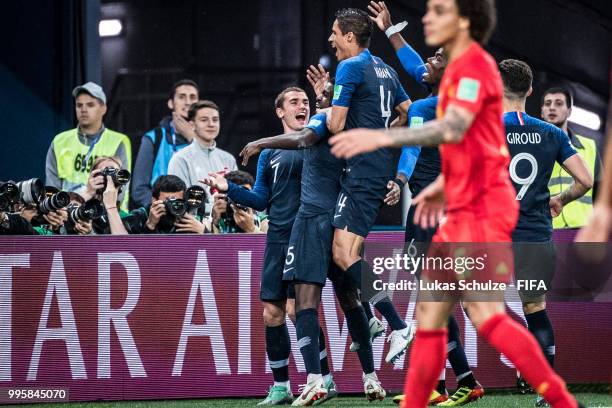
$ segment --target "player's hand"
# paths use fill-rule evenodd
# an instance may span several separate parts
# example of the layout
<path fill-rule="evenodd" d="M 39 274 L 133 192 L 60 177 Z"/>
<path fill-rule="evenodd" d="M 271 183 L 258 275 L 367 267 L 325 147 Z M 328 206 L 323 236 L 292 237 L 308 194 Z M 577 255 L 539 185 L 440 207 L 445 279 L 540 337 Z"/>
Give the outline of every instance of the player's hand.
<path fill-rule="evenodd" d="M 257 232 L 254 218 L 253 211 L 250 207 L 246 210 L 241 209 L 236 206 L 232 204 L 232 207 L 234 211 L 234 219 L 237 226 L 241 228 L 245 232 L 250 233 Z"/>
<path fill-rule="evenodd" d="M 559 194 L 555 196 L 549 198 L 549 207 L 552 218 L 557 217 L 561 214 L 564 206 Z"/>
<path fill-rule="evenodd" d="M 387 185 L 387 187 L 389 191 L 386 196 L 384 200 L 384 203 L 389 206 L 391 206 L 395 205 L 399 202 L 401 193 L 401 188 L 394 180 L 390 180 Z"/>
<path fill-rule="evenodd" d="M 186 140 L 191 141 L 195 138 L 195 132 L 192 126 L 184 117 L 177 113 L 173 111 L 172 118 L 173 124 L 177 132 L 185 138 Z"/>
<path fill-rule="evenodd" d="M 48 213 L 43 215 L 43 217 L 51 226 L 53 230 L 56 230 L 63 226 L 65 222 L 68 218 L 68 212 L 64 209 L 60 209 L 57 211 L 52 211 Z"/>
<path fill-rule="evenodd" d="M 612 210 L 605 205 L 596 203 L 594 206 L 587 223 L 582 229 L 580 229 L 575 238 L 575 242 L 608 242 L 609 237 L 612 229 Z"/>
<path fill-rule="evenodd" d="M 165 205 L 163 200 L 154 200 L 150 208 L 148 219 L 147 218 L 146 226 L 149 230 L 154 231 L 157 227 L 160 220 L 166 213 Z"/>
<path fill-rule="evenodd" d="M 243 166 L 246 166 L 248 162 L 249 158 L 260 153 L 262 149 L 257 140 L 256 141 L 250 142 L 240 151 L 239 156 L 243 158 L 242 163 Z"/>
<path fill-rule="evenodd" d="M 80 235 L 90 235 L 93 229 L 92 221 L 79 221 L 75 224 L 74 228 L 76 232 Z"/>
<path fill-rule="evenodd" d="M 228 189 L 228 182 L 224 176 L 225 172 L 216 173 L 211 171 L 208 178 L 197 181 L 204 184 L 221 192 L 226 192 Z"/>
<path fill-rule="evenodd" d="M 204 234 L 205 230 L 205 225 L 201 222 L 196 219 L 192 214 L 186 213 L 179 219 L 173 224 L 176 226 L 176 232 L 184 232 L 191 233 Z"/>
<path fill-rule="evenodd" d="M 419 225 L 422 229 L 435 228 L 443 217 L 444 215 L 445 201 L 444 190 L 440 187 L 439 183 L 434 182 L 421 191 L 412 201 L 412 205 L 416 205 L 416 208 L 413 223 Z"/>
<path fill-rule="evenodd" d="M 331 151 L 337 158 L 350 158 L 363 153 L 372 152 L 378 149 L 391 146 L 392 140 L 384 131 L 359 128 L 340 133 L 330 138 L 329 142 L 332 147 Z"/>
<path fill-rule="evenodd" d="M 390 14 L 384 2 L 382 1 L 370 1 L 370 4 L 368 5 L 368 9 L 372 15 L 370 18 L 378 27 L 381 31 L 385 32 L 388 28 L 392 26 Z"/>
<path fill-rule="evenodd" d="M 326 83 L 330 82 L 330 78 L 329 74 L 321 64 L 318 64 L 318 66 L 310 65 L 306 73 L 307 78 L 313 89 L 317 98 L 321 97 L 325 91 Z"/>

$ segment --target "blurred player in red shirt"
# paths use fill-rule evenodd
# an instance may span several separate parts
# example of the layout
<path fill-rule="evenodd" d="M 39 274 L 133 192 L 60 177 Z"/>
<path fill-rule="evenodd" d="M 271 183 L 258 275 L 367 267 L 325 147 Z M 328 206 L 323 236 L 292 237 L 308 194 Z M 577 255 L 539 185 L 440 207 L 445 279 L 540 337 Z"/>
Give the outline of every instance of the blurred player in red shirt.
<path fill-rule="evenodd" d="M 493 0 L 429 0 L 423 22 L 427 46 L 442 46 L 450 59 L 440 86 L 436 120 L 428 122 L 419 128 L 396 128 L 392 130 L 355 129 L 338 135 L 330 140 L 333 154 L 344 158 L 386 147 L 441 145 L 442 173 L 437 180 L 422 191 L 412 202 L 416 205 L 415 220 L 424 228 L 435 226 L 442 218 L 446 208 L 446 218 L 441 224 L 432 242 L 441 243 L 509 243 L 518 217 L 518 206 L 508 172 L 509 157 L 502 120 L 502 82 L 495 60 L 479 45 L 487 41 L 495 25 L 496 13 Z M 534 388 L 554 407 L 578 407 L 577 403 L 568 392 L 562 379 L 551 369 L 534 339 L 524 327 L 515 322 L 505 313 L 503 291 L 490 291 L 477 294 L 463 291 L 464 306 L 478 331 L 491 345 L 508 357 Z M 425 407 L 446 359 L 447 318 L 459 297 L 459 292 L 446 293 L 442 301 L 422 301 L 428 293 L 421 292 L 417 310 L 418 330 L 411 354 L 405 389 L 404 407 L 415 408 Z M 512 257 L 501 250 L 486 278 L 498 282 L 508 282 L 512 274 Z M 423 281 L 430 282 L 457 279 L 453 272 L 445 275 L 436 271 L 424 270 Z M 487 296 L 487 301 L 478 301 L 483 294 Z"/>

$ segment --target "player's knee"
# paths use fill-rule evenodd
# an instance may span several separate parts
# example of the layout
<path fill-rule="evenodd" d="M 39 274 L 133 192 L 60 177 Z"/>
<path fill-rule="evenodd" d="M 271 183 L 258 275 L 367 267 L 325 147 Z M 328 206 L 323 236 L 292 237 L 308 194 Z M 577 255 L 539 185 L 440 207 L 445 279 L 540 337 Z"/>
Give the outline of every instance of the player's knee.
<path fill-rule="evenodd" d="M 496 314 L 504 312 L 503 305 L 500 307 L 497 302 L 464 302 L 464 306 L 471 321 L 477 330 L 484 323 Z"/>
<path fill-rule="evenodd" d="M 278 326 L 283 324 L 285 320 L 285 313 L 282 309 L 270 304 L 265 304 L 263 311 L 263 316 L 264 324 L 269 327 L 273 327 Z"/>
<path fill-rule="evenodd" d="M 523 311 L 525 315 L 532 314 L 538 312 L 542 310 L 545 310 L 546 306 L 545 302 L 543 301 L 539 301 L 535 302 L 527 302 L 523 303 Z"/>

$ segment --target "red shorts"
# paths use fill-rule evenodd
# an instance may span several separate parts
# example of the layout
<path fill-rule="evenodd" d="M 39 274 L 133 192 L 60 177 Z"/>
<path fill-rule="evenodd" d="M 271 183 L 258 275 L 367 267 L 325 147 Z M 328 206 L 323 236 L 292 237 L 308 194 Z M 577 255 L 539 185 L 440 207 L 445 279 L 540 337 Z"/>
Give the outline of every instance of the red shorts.
<path fill-rule="evenodd" d="M 516 214 L 512 212 L 507 214 L 499 214 L 499 216 L 476 219 L 472 216 L 467 216 L 459 214 L 449 214 L 445 222 L 441 224 L 433 238 L 428 254 L 428 262 L 423 269 L 422 276 L 428 280 L 448 283 L 461 281 L 465 283 L 476 282 L 480 284 L 495 283 L 508 283 L 512 280 L 514 263 L 511 238 L 511 234 L 516 224 Z M 440 262 L 440 257 L 445 262 Z"/>

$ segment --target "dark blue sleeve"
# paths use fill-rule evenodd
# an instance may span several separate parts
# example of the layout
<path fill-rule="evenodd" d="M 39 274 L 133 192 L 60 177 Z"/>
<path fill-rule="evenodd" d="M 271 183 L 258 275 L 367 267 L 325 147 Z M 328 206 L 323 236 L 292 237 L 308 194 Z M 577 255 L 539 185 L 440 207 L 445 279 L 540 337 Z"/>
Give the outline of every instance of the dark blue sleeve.
<path fill-rule="evenodd" d="M 415 166 L 417 161 L 420 154 L 421 148 L 420 146 L 403 146 L 402 151 L 398 165 L 397 173 L 404 174 L 407 179 L 409 179 L 414 171 Z"/>
<path fill-rule="evenodd" d="M 561 164 L 570 157 L 577 153 L 570 143 L 569 137 L 561 130 L 555 129 L 557 137 L 559 141 L 559 148 L 556 160 L 559 164 Z"/>
<path fill-rule="evenodd" d="M 395 107 L 407 100 L 409 100 L 409 97 L 399 81 L 398 79 L 397 82 L 397 86 L 395 98 Z"/>
<path fill-rule="evenodd" d="M 410 45 L 406 44 L 406 45 L 398 50 L 396 54 L 405 71 L 418 82 L 421 83 L 423 82 L 423 75 L 426 71 L 424 63 L 422 59 L 419 55 Z"/>
<path fill-rule="evenodd" d="M 335 81 L 332 105 L 338 106 L 349 107 L 353 93 L 359 84 L 361 83 L 362 77 L 361 67 L 358 60 L 352 59 L 350 60 L 340 62 L 337 69 Z"/>
<path fill-rule="evenodd" d="M 305 127 L 313 130 L 316 135 L 321 139 L 329 137 L 329 132 L 326 125 L 326 113 L 320 113 L 313 116 Z"/>
<path fill-rule="evenodd" d="M 266 149 L 260 154 L 257 167 L 256 180 L 252 190 L 248 190 L 231 182 L 228 182 L 228 189 L 227 196 L 237 203 L 254 209 L 261 212 L 267 208 L 270 191 L 269 186 L 266 184 L 265 173 L 266 168 L 269 162 L 270 150 Z"/>

